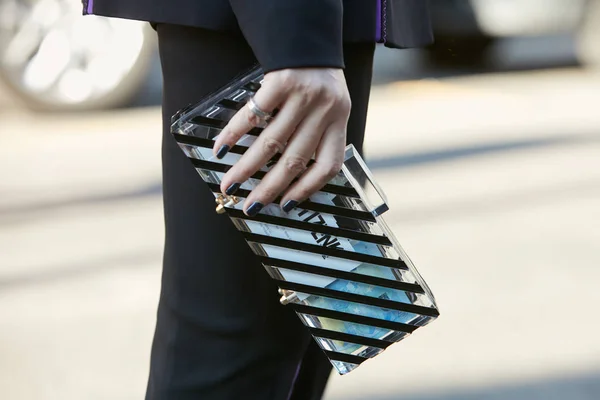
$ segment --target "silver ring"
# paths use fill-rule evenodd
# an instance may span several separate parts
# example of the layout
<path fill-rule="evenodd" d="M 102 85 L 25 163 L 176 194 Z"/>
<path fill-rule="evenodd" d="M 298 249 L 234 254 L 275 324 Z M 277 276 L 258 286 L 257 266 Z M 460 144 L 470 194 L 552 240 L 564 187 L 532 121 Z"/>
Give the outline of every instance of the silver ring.
<path fill-rule="evenodd" d="M 263 111 L 256 103 L 254 99 L 254 97 L 250 97 L 248 101 L 248 106 L 251 112 L 258 117 L 258 119 L 262 122 L 268 122 L 272 117 L 272 113 Z"/>

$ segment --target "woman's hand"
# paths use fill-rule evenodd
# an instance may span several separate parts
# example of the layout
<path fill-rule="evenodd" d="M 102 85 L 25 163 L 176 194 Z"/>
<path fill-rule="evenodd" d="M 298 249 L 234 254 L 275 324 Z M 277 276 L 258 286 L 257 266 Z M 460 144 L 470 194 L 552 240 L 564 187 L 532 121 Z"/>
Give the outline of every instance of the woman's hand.
<path fill-rule="evenodd" d="M 221 187 L 223 193 L 232 194 L 252 175 L 265 165 L 277 152 L 282 153 L 281 158 L 245 200 L 244 212 L 250 216 L 255 215 L 267 204 L 283 193 L 280 205 L 287 212 L 319 190 L 341 170 L 346 142 L 346 129 L 351 107 L 350 98 L 342 69 L 308 68 L 279 70 L 266 74 L 262 86 L 254 97 L 255 103 L 262 110 L 269 113 L 278 108 L 278 113 L 241 158 L 223 177 Z M 215 141 L 214 154 L 221 158 L 245 133 L 262 122 L 246 105 L 231 120 Z M 314 154 L 316 161 L 307 168 L 307 164 Z M 290 186 L 292 179 L 301 177 Z"/>

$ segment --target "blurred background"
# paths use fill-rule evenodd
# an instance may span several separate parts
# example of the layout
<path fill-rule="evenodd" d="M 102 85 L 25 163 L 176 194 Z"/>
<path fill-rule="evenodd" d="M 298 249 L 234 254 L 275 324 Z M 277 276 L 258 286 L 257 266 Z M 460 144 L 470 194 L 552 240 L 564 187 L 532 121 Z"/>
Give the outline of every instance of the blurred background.
<path fill-rule="evenodd" d="M 443 315 L 437 321 L 345 377 L 333 376 L 325 399 L 423 400 L 554 399 L 585 400 L 600 399 L 600 170 L 600 0 L 430 0 L 437 40 L 429 49 L 396 51 L 378 47 L 366 139 L 367 161 L 391 202 L 387 220 L 435 293 Z M 0 398 L 10 400 L 41 399 L 141 399 L 144 393 L 158 296 L 163 235 L 160 178 L 160 117 L 161 79 L 154 32 L 146 24 L 82 16 L 78 0 L 0 0 Z"/>

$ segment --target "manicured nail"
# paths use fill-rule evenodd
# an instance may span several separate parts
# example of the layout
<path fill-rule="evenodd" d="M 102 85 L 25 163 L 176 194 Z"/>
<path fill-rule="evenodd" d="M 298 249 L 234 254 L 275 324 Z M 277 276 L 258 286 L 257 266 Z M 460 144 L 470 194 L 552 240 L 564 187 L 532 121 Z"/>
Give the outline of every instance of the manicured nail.
<path fill-rule="evenodd" d="M 231 185 L 230 185 L 224 193 L 230 196 L 236 193 L 239 188 L 240 188 L 241 184 L 239 183 L 235 183 Z"/>
<path fill-rule="evenodd" d="M 218 159 L 222 159 L 229 151 L 230 150 L 230 146 L 226 145 L 222 145 L 218 151 L 216 155 L 216 156 Z"/>
<path fill-rule="evenodd" d="M 294 200 L 288 200 L 284 205 L 282 208 L 285 213 L 289 212 L 293 209 L 298 205 L 298 202 Z"/>
<path fill-rule="evenodd" d="M 247 209 L 246 214 L 251 217 L 252 217 L 259 213 L 260 211 L 264 206 L 262 203 L 258 202 L 255 202 Z"/>

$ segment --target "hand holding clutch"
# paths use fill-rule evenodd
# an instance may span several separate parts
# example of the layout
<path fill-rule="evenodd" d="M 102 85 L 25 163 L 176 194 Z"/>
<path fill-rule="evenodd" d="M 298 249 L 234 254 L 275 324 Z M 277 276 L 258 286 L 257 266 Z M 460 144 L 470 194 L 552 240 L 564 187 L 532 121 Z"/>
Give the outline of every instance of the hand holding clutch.
<path fill-rule="evenodd" d="M 266 126 L 244 155 L 224 176 L 221 183 L 222 192 L 231 195 L 256 172 L 260 170 L 275 154 L 281 153 L 280 161 L 265 176 L 257 187 L 253 189 L 247 199 L 244 212 L 252 217 L 283 192 L 280 205 L 286 213 L 319 190 L 330 180 L 338 174 L 342 166 L 346 141 L 346 127 L 350 112 L 350 99 L 342 69 L 307 68 L 274 71 L 266 74 L 260 88 L 250 100 L 229 122 L 215 141 L 213 150 L 217 158 L 222 158 L 240 138 L 254 128 Z M 276 109 L 278 114 L 266 125 L 266 121 Z M 314 154 L 314 163 L 308 165 Z"/>

